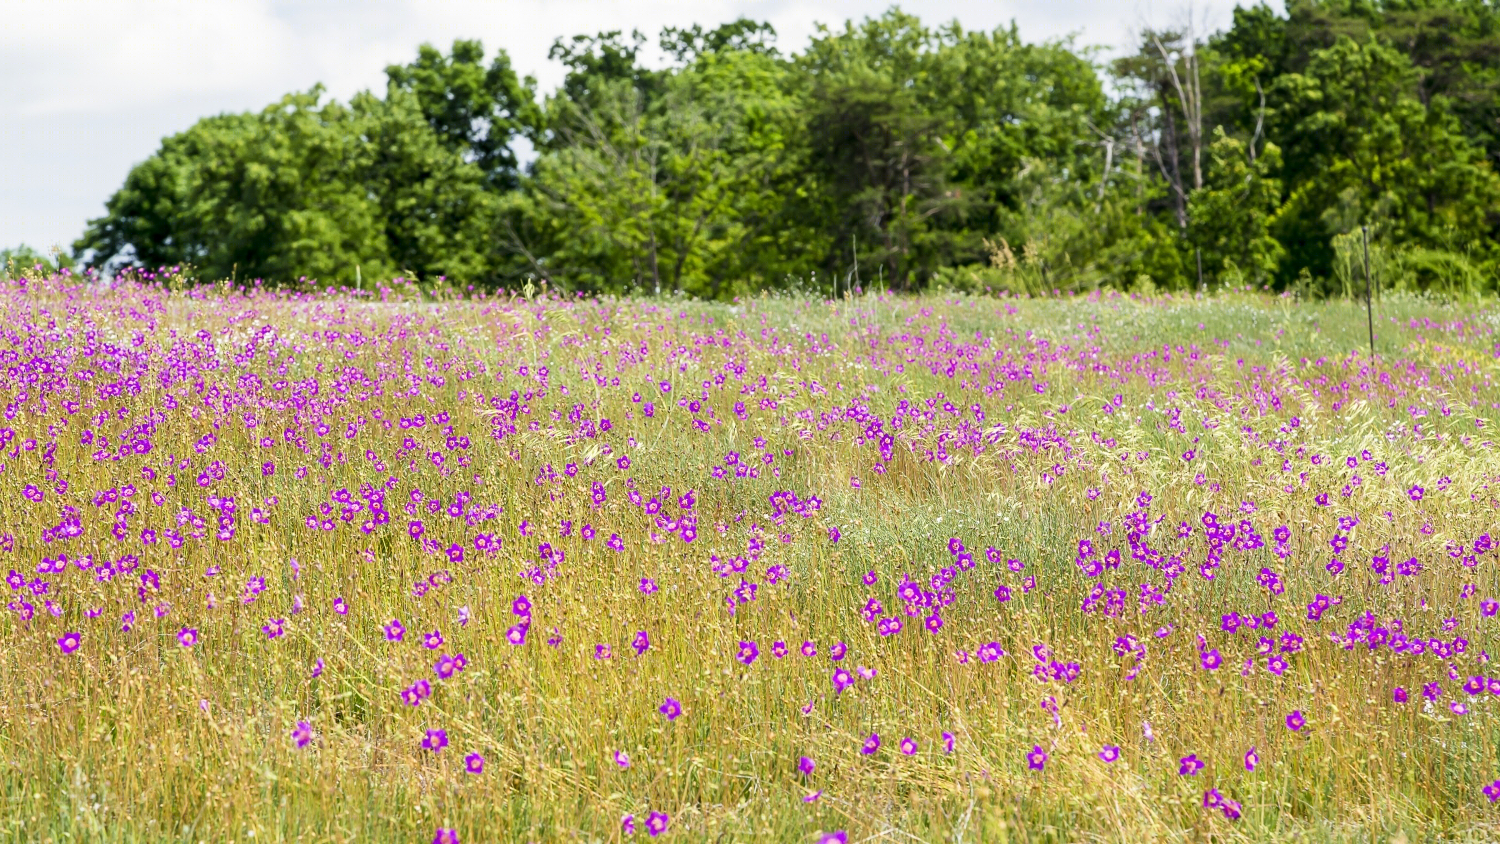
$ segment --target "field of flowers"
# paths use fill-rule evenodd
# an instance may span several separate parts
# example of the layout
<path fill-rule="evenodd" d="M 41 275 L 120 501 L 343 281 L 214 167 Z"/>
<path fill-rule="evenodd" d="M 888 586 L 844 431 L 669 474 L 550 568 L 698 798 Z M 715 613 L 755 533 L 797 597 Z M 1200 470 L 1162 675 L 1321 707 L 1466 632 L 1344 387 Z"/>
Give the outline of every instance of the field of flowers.
<path fill-rule="evenodd" d="M 170 276 L 102 283 L 65 277 L 5 282 L 0 292 L 0 571 L 8 573 L 0 642 L 0 839 L 22 841 L 620 841 L 630 839 L 825 841 L 1482 841 L 1500 837 L 1500 642 L 1499 509 L 1500 311 L 1401 298 L 1377 307 L 1378 359 L 1368 358 L 1363 308 L 1236 293 L 1207 298 L 764 297 L 732 304 L 439 293 L 399 281 L 382 290 L 307 293 L 184 287 Z"/>

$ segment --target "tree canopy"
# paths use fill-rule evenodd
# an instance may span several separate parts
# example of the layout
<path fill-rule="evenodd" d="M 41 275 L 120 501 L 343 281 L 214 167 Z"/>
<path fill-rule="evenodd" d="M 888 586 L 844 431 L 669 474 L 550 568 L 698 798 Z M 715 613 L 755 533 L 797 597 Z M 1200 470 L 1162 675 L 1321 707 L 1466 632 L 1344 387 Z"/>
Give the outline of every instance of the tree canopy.
<path fill-rule="evenodd" d="M 784 51 L 769 24 L 742 19 L 716 28 L 668 27 L 658 38 L 666 66 L 643 64 L 647 35 L 609 32 L 557 40 L 549 55 L 568 70 L 559 90 L 546 94 L 475 40 L 420 47 L 412 63 L 386 68 L 387 88 L 338 103 L 314 86 L 257 112 L 206 117 L 135 167 L 74 247 L 74 258 L 99 267 L 191 265 L 201 278 L 334 283 L 399 274 L 496 287 L 534 278 L 569 290 L 669 292 L 716 298 L 781 286 L 988 287 L 1024 290 L 1252 285 L 1319 295 L 1347 291 L 1351 237 L 1368 225 L 1386 284 L 1467 292 L 1495 285 L 1500 242 L 1500 7 L 1481 0 L 1287 0 L 1285 13 L 1263 5 L 1237 8 L 1227 30 L 1208 34 L 1185 26 L 1140 31 L 1136 50 L 1105 64 L 1067 41 L 1025 43 L 1013 25 L 986 32 L 926 23 L 902 10 L 819 30 L 799 51 Z"/>

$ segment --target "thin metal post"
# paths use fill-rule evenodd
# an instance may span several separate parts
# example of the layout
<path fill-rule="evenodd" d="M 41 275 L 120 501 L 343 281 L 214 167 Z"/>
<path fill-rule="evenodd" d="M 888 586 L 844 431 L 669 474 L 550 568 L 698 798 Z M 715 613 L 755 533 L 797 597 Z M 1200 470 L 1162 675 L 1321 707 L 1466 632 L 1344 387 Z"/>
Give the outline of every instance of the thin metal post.
<path fill-rule="evenodd" d="M 1362 225 L 1362 240 L 1366 289 L 1367 319 L 1371 357 L 1373 361 L 1375 355 L 1373 329 L 1373 319 L 1371 301 L 1371 282 L 1368 243 L 1368 225 Z"/>
<path fill-rule="evenodd" d="M 857 250 L 857 235 L 851 234 L 852 244 L 852 253 L 854 269 L 854 282 L 857 287 L 859 284 L 859 274 Z"/>

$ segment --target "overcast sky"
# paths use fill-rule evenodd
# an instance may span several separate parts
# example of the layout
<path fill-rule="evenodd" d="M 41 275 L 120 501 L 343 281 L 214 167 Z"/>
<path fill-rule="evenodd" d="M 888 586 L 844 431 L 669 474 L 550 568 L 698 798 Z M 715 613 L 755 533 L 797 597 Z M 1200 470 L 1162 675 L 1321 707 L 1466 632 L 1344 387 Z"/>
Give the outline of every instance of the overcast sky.
<path fill-rule="evenodd" d="M 384 66 L 409 61 L 422 41 L 446 47 L 456 38 L 481 38 L 487 50 L 506 49 L 519 73 L 535 76 L 544 92 L 561 82 L 561 69 L 545 57 L 554 38 L 614 29 L 639 29 L 653 39 L 663 26 L 714 25 L 744 16 L 773 23 L 783 52 L 801 50 L 819 22 L 838 27 L 846 20 L 881 14 L 891 3 L 881 0 L 387 0 L 276 2 L 270 0 L 0 0 L 0 248 L 25 243 L 39 249 L 71 244 L 135 164 L 152 154 L 162 137 L 185 129 L 200 117 L 221 112 L 259 109 L 288 92 L 321 83 L 340 100 L 363 88 L 382 89 Z M 1078 43 L 1120 51 L 1143 22 L 1166 25 L 1185 18 L 1187 0 L 924 0 L 905 4 L 929 25 L 956 19 L 968 29 L 989 29 L 1015 21 L 1024 39 L 1036 41 L 1075 35 Z M 1228 26 L 1235 0 L 1195 0 L 1195 15 L 1211 29 Z"/>

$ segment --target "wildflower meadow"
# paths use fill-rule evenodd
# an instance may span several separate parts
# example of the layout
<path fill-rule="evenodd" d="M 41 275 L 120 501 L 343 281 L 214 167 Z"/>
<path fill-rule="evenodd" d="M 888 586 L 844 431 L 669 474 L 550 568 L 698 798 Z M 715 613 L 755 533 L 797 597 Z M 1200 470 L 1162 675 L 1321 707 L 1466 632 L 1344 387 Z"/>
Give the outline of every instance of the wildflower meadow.
<path fill-rule="evenodd" d="M 116 277 L 32 274 L 0 284 L 0 572 L 7 572 L 0 652 L 0 839 L 31 842 L 952 841 L 1494 841 L 1500 834 L 1500 579 L 1498 572 L 1500 309 L 1399 295 L 1375 304 L 1373 359 L 1363 305 L 1238 291 L 1205 296 L 770 295 L 725 302 L 461 291 L 397 280 L 371 290 L 189 286 L 170 271 Z"/>

